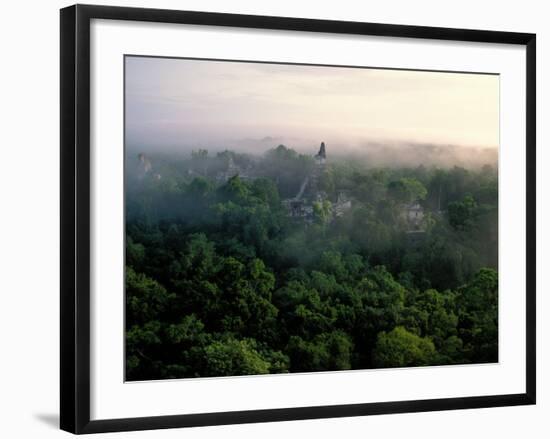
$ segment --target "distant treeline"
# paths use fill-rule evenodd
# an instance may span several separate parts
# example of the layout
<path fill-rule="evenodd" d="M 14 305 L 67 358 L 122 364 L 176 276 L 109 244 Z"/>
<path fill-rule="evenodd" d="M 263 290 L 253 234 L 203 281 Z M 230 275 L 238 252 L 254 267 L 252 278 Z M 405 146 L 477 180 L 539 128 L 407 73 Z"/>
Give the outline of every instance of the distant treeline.
<path fill-rule="evenodd" d="M 496 166 L 498 159 L 498 148 L 494 146 L 463 146 L 446 144 L 394 141 L 358 141 L 352 144 L 334 141 L 329 142 L 331 160 L 350 161 L 360 164 L 363 168 L 384 167 L 394 168 L 398 167 L 415 168 L 419 166 L 431 167 L 450 168 L 455 166 L 478 170 L 487 164 Z M 239 150 L 241 157 L 258 158 L 258 150 L 262 153 L 271 147 L 276 142 L 285 143 L 284 138 L 266 137 L 262 139 L 247 139 L 228 141 L 231 151 Z M 179 145 L 158 147 L 158 145 L 129 145 L 129 153 L 135 157 L 140 152 L 150 153 L 156 157 L 185 157 L 199 150 L 191 145 Z M 299 152 L 314 153 L 313 149 L 319 144 L 315 141 L 308 141 L 301 139 L 293 139 L 291 143 L 299 142 L 299 147 L 294 149 Z M 216 155 L 223 152 L 226 147 L 214 146 L 209 149 L 211 163 Z"/>

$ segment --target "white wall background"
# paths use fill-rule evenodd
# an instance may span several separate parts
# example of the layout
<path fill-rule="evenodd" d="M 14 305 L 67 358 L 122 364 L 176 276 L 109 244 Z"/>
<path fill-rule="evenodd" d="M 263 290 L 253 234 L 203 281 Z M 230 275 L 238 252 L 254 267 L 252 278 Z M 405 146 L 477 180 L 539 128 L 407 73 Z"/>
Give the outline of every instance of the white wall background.
<path fill-rule="evenodd" d="M 0 436 L 9 438 L 28 437 L 60 437 L 68 435 L 58 430 L 58 373 L 59 199 L 59 120 L 58 116 L 59 34 L 58 9 L 71 2 L 29 0 L 3 4 L 0 29 L 0 121 Z M 550 173 L 543 174 L 550 165 L 550 153 L 543 147 L 548 141 L 550 130 L 544 122 L 550 118 L 550 87 L 547 80 L 550 68 L 550 30 L 545 2 L 533 0 L 510 2 L 500 0 L 445 2 L 440 0 L 334 1 L 276 0 L 261 2 L 250 0 L 221 0 L 93 1 L 89 3 L 303 17 L 528 32 L 537 32 L 538 58 L 538 273 L 538 384 L 538 406 L 368 417 L 159 431 L 110 434 L 104 437 L 173 438 L 185 434 L 187 438 L 237 437 L 241 439 L 311 436 L 318 438 L 346 437 L 469 438 L 494 437 L 515 438 L 520 437 L 545 438 L 550 436 L 550 383 L 544 371 L 548 364 L 550 327 L 543 316 L 548 306 L 543 294 L 549 288 L 550 249 L 550 231 L 541 225 L 550 223 L 548 196 L 550 189 Z"/>

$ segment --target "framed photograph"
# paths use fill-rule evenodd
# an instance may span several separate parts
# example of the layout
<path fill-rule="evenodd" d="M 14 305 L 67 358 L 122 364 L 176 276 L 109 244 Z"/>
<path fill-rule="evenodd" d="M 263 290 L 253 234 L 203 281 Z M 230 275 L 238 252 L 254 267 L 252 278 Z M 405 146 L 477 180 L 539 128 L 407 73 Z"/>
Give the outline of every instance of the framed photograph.
<path fill-rule="evenodd" d="M 61 10 L 61 428 L 73 434 L 535 404 L 535 34 L 196 12 L 75 5 Z"/>

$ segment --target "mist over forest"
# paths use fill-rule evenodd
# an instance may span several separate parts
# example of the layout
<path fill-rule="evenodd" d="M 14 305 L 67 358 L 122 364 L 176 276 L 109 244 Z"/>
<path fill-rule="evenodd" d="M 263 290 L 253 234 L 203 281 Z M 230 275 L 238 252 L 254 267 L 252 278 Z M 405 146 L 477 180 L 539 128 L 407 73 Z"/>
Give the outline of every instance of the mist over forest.
<path fill-rule="evenodd" d="M 351 145 L 342 142 L 330 143 L 332 160 L 349 161 L 359 161 L 366 167 L 386 167 L 390 168 L 407 167 L 419 167 L 417 166 L 448 168 L 456 166 L 472 169 L 480 169 L 485 165 L 498 166 L 498 148 L 490 147 L 479 147 L 421 143 L 409 143 L 397 141 L 363 141 Z M 126 148 L 129 156 L 136 155 L 142 152 L 159 156 L 167 154 L 184 157 L 190 156 L 193 151 L 199 149 L 205 149 L 213 153 L 218 153 L 227 150 L 231 150 L 257 157 L 261 157 L 274 145 L 280 144 L 291 145 L 298 153 L 309 154 L 316 146 L 318 142 L 314 140 L 305 140 L 299 139 L 267 136 L 259 139 L 250 138 L 221 142 L 212 141 L 189 145 L 166 145 L 162 146 L 129 144 Z"/>
<path fill-rule="evenodd" d="M 126 149 L 126 372 L 128 380 L 137 380 L 479 363 L 498 362 L 498 182 L 497 149 L 480 150 L 424 144 L 368 144 L 359 152 L 350 152 L 329 143 L 290 146 L 266 137 L 267 149 L 252 145 L 235 148 Z"/>

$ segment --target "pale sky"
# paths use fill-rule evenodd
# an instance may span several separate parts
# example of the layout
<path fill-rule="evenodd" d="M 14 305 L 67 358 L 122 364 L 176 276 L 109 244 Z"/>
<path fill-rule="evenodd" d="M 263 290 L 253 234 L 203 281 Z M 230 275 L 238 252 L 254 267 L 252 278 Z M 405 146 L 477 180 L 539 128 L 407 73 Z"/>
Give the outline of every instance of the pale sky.
<path fill-rule="evenodd" d="M 276 143 L 280 140 L 289 146 L 300 149 L 302 145 L 317 144 L 322 140 L 328 143 L 360 146 L 364 142 L 396 142 L 427 143 L 490 148 L 499 147 L 499 77 L 494 75 L 428 72 L 374 69 L 287 65 L 133 57 L 126 57 L 126 138 L 129 146 L 145 147 L 231 147 L 254 144 L 254 140 Z"/>

